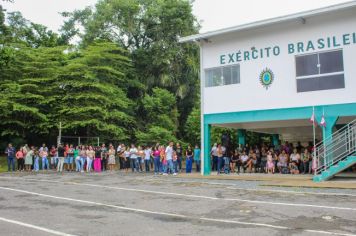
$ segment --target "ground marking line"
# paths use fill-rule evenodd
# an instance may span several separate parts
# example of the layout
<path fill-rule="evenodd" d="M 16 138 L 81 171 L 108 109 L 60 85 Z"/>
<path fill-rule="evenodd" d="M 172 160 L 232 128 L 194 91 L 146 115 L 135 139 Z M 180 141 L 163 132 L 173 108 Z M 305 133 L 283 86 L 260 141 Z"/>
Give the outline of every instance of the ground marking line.
<path fill-rule="evenodd" d="M 283 226 L 280 226 L 262 223 L 245 222 L 239 221 L 229 220 L 217 219 L 202 217 L 193 217 L 179 214 L 162 212 L 152 211 L 134 208 L 125 207 L 102 203 L 65 197 L 61 197 L 52 195 L 44 194 L 33 192 L 23 190 L 4 187 L 0 187 L 1 189 L 33 195 L 50 198 L 69 201 L 82 203 L 91 205 L 95 205 L 114 208 L 129 211 L 143 213 L 167 216 L 181 218 L 198 220 L 205 221 L 236 224 L 243 225 L 250 225 L 254 226 L 272 228 L 276 229 L 291 230 L 295 230 L 295 229 Z M 323 234 L 335 235 L 346 236 L 356 236 L 352 234 L 341 233 L 326 231 L 313 230 L 301 229 L 297 229 L 299 230 L 309 232 L 313 232 Z M 67 233 L 63 236 L 69 236 Z"/>
<path fill-rule="evenodd" d="M 342 193 L 335 193 L 329 192 L 331 193 L 323 192 L 315 192 L 295 191 L 283 190 L 265 189 L 250 189 L 234 187 L 226 187 L 227 189 L 238 190 L 250 191 L 254 191 L 259 192 L 257 191 L 270 192 L 288 193 L 293 194 L 303 194 L 318 195 L 322 195 L 339 196 L 347 196 L 356 197 L 356 195 L 352 194 Z"/>
<path fill-rule="evenodd" d="M 260 192 L 258 191 L 268 192 L 272 192 L 287 193 L 299 195 L 302 194 L 318 195 L 335 196 L 343 196 L 356 197 L 356 194 L 341 193 L 337 193 L 329 192 L 331 193 L 325 192 L 318 192 L 298 191 L 281 190 L 271 189 L 251 189 L 235 187 L 232 187 L 237 185 L 235 184 L 221 183 L 211 182 L 187 181 L 183 181 L 177 182 L 179 181 L 173 181 L 166 179 L 165 178 L 164 182 L 173 183 L 183 183 L 181 182 L 188 183 L 200 183 L 210 185 L 216 185 L 231 186 L 225 188 L 233 190 L 251 191 Z M 18 179 L 32 181 L 46 182 L 63 183 L 63 182 L 58 181 L 33 179 L 29 178 L 27 179 L 19 177 L 10 177 L 0 176 L 0 180 L 1 178 L 8 179 Z M 69 183 L 77 183 L 75 182 L 66 182 Z M 155 179 L 151 179 L 149 180 L 153 180 Z"/>
<path fill-rule="evenodd" d="M 174 181 L 166 179 L 165 182 L 174 183 L 198 183 L 210 185 L 214 185 L 231 186 L 229 187 L 225 187 L 228 189 L 237 190 L 250 191 L 254 191 L 259 192 L 257 191 L 272 192 L 288 193 L 293 194 L 301 194 L 320 195 L 340 196 L 345 196 L 356 197 L 356 194 L 341 193 L 327 192 L 319 192 L 299 191 L 280 190 L 274 189 L 251 189 L 235 187 L 237 185 L 235 184 L 223 183 L 211 182 L 201 181 L 203 182 L 195 181 L 185 181 L 187 180 L 179 181 Z"/>
<path fill-rule="evenodd" d="M 299 207 L 320 208 L 338 210 L 343 210 L 356 211 L 356 208 L 344 207 L 327 206 L 323 205 L 318 205 L 298 203 L 293 203 L 275 202 L 256 200 L 250 200 L 234 198 L 221 198 L 205 196 L 197 195 L 185 194 L 168 192 L 154 191 L 150 190 L 134 189 L 128 188 L 116 187 L 101 185 L 81 183 L 71 182 L 65 182 L 50 180 L 25 179 L 25 180 L 37 182 L 46 182 L 66 184 L 82 186 L 97 187 L 109 189 L 121 190 L 125 191 L 140 192 L 146 193 L 166 195 L 186 197 L 192 198 L 196 198 L 212 200 L 220 200 L 231 201 L 251 203 L 258 204 L 265 204 L 269 205 L 270 204 L 274 205 L 287 206 Z"/>
<path fill-rule="evenodd" d="M 76 236 L 72 234 L 69 234 L 53 230 L 38 226 L 22 222 L 8 219 L 1 217 L 0 216 L 0 221 L 3 221 L 9 223 L 20 225 L 25 227 L 34 229 L 48 233 L 55 234 L 53 235 L 68 236 Z"/>

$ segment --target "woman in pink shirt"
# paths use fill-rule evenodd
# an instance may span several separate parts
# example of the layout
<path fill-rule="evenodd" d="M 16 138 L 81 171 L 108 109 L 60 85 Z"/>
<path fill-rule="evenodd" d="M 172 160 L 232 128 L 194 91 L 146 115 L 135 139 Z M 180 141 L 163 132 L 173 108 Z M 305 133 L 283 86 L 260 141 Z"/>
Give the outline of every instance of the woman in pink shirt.
<path fill-rule="evenodd" d="M 24 155 L 22 151 L 23 150 L 20 150 L 16 152 L 16 156 L 18 167 L 18 171 L 23 171 L 24 169 Z"/>

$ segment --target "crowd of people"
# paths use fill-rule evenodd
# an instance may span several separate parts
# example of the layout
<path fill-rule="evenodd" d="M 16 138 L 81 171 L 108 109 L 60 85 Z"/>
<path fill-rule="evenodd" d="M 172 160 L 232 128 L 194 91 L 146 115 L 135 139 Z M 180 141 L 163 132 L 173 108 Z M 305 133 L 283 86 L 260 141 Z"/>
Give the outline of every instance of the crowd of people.
<path fill-rule="evenodd" d="M 229 151 L 227 148 L 220 144 L 215 143 L 211 149 L 212 163 L 212 170 L 217 172 L 218 174 L 223 173 L 227 174 L 244 172 L 266 173 L 297 174 L 313 174 L 317 165 L 312 155 L 313 147 L 311 143 L 306 147 L 302 146 L 299 141 L 295 148 L 292 144 L 287 142 L 283 145 L 277 146 L 269 146 L 265 144 L 258 146 L 250 147 L 249 145 L 241 146 L 235 150 Z"/>
<path fill-rule="evenodd" d="M 192 173 L 193 163 L 195 164 L 195 171 L 200 173 L 201 159 L 201 151 L 198 145 L 193 148 L 189 145 L 184 151 L 179 143 L 175 144 L 171 142 L 166 146 L 158 144 L 151 146 L 136 146 L 132 144 L 128 146 L 121 144 L 115 147 L 110 143 L 107 147 L 104 143 L 100 146 L 83 145 L 75 146 L 69 144 L 54 146 L 48 148 L 45 143 L 39 148 L 32 146 L 25 145 L 16 149 L 10 143 L 5 151 L 8 163 L 8 171 L 43 171 L 54 170 L 63 173 L 63 171 L 92 172 L 113 171 L 119 169 L 128 172 L 130 168 L 132 172 L 152 172 L 156 175 L 166 175 L 170 174 L 175 175 L 183 170 L 183 164 L 185 164 L 185 173 Z M 212 171 L 216 171 L 218 175 L 222 173 L 228 174 L 233 173 L 268 173 L 272 174 L 276 173 L 287 174 L 312 174 L 316 171 L 317 164 L 312 154 L 313 150 L 312 143 L 305 147 L 299 142 L 295 147 L 292 143 L 287 142 L 282 145 L 274 146 L 264 144 L 251 147 L 248 145 L 240 146 L 236 149 L 232 149 L 221 144 L 215 143 L 212 147 L 210 152 Z M 15 162 L 17 159 L 17 168 L 15 168 Z"/>
<path fill-rule="evenodd" d="M 39 148 L 26 145 L 22 146 L 17 149 L 10 143 L 5 151 L 8 163 L 8 171 L 41 171 L 55 170 L 61 173 L 65 171 L 90 172 L 114 171 L 117 167 L 128 172 L 130 168 L 132 172 L 149 172 L 153 171 L 155 175 L 166 175 L 170 174 L 175 175 L 183 170 L 182 166 L 183 156 L 185 157 L 185 172 L 191 174 L 194 162 L 197 173 L 200 171 L 201 152 L 197 144 L 194 149 L 189 145 L 183 154 L 183 149 L 179 143 L 175 144 L 171 142 L 166 146 L 158 144 L 154 146 L 140 146 L 120 144 L 116 148 L 110 143 L 107 148 L 106 143 L 99 146 L 84 145 L 74 146 L 69 144 L 54 146 L 48 148 L 45 143 Z M 17 168 L 15 168 L 15 160 L 17 160 Z"/>

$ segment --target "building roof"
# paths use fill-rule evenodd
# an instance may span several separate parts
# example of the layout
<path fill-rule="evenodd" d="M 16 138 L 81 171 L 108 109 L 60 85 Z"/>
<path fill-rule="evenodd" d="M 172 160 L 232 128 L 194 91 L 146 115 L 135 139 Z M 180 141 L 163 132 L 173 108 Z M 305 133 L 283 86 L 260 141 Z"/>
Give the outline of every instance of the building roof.
<path fill-rule="evenodd" d="M 304 21 L 308 17 L 319 15 L 342 10 L 349 8 L 356 7 L 356 0 L 343 3 L 329 6 L 317 9 L 301 12 L 283 16 L 272 18 L 254 22 L 236 26 L 231 27 L 194 35 L 183 37 L 178 40 L 182 43 L 185 42 L 197 41 L 210 38 L 214 36 L 226 34 L 234 32 L 244 31 L 245 30 L 258 28 L 274 24 L 279 23 L 296 20 L 300 20 Z"/>

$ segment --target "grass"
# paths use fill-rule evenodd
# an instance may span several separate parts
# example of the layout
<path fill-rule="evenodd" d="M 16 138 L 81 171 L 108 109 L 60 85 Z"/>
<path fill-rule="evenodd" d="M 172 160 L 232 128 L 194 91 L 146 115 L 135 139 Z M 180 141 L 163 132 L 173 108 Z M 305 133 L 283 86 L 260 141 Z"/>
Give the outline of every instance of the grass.
<path fill-rule="evenodd" d="M 0 156 L 0 173 L 5 172 L 7 172 L 7 160 L 6 156 Z"/>

